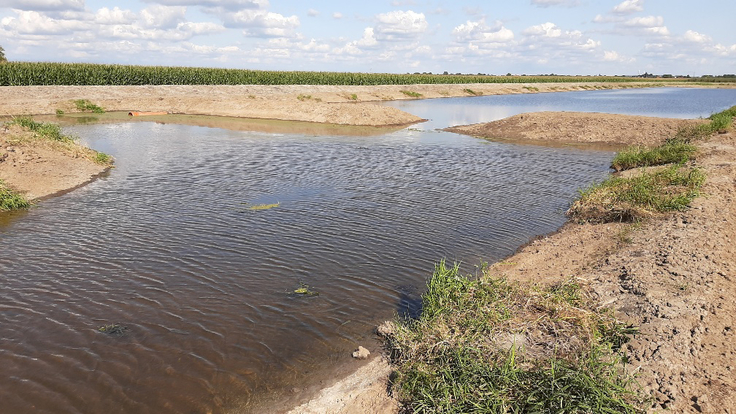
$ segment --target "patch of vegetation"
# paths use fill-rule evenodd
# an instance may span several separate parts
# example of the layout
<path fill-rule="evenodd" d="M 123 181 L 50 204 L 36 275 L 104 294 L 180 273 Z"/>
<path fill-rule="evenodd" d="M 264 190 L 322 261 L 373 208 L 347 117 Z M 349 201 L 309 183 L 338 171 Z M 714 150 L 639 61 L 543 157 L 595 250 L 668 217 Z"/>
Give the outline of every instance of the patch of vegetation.
<path fill-rule="evenodd" d="M 248 210 L 257 211 L 263 210 L 267 210 L 278 207 L 280 206 L 280 202 L 276 202 L 278 203 L 268 204 L 260 204 L 252 205 L 248 206 Z"/>
<path fill-rule="evenodd" d="M 67 143 L 75 141 L 74 137 L 63 134 L 59 125 L 51 123 L 36 122 L 31 117 L 17 117 L 8 122 L 7 125 L 16 125 L 33 132 L 38 137 L 54 141 Z"/>
<path fill-rule="evenodd" d="M 611 167 L 619 171 L 640 167 L 653 166 L 674 163 L 684 163 L 694 158 L 697 148 L 693 145 L 681 139 L 675 138 L 667 140 L 664 144 L 654 148 L 649 148 L 634 146 L 617 153 L 612 162 Z"/>
<path fill-rule="evenodd" d="M 555 413 L 577 413 L 590 412 L 641 413 L 641 400 L 634 390 L 635 381 L 628 375 L 621 347 L 636 330 L 615 320 L 609 311 L 599 309 L 583 288 L 575 280 L 549 287 L 526 285 L 484 275 L 476 279 L 460 275 L 457 265 L 449 267 L 440 261 L 428 283 L 428 290 L 422 297 L 422 311 L 418 320 L 398 320 L 390 330 L 382 330 L 393 361 L 398 367 L 394 388 L 407 412 L 431 413 L 520 413 L 524 412 Z"/>
<path fill-rule="evenodd" d="M 311 289 L 310 286 L 302 282 L 300 282 L 300 287 L 294 290 L 293 293 L 300 296 L 319 296 L 319 293 Z"/>
<path fill-rule="evenodd" d="M 414 91 L 404 90 L 400 90 L 401 93 L 409 97 L 415 98 L 419 98 L 423 96 L 422 94 Z"/>
<path fill-rule="evenodd" d="M 538 92 L 539 90 L 540 89 L 536 87 L 526 86 L 522 87 L 522 88 L 532 92 Z"/>
<path fill-rule="evenodd" d="M 56 113 L 57 116 L 61 116 L 64 115 L 65 112 L 64 111 L 60 109 L 56 109 L 55 113 Z"/>
<path fill-rule="evenodd" d="M 7 126 L 15 125 L 33 133 L 33 137 L 37 139 L 47 140 L 53 143 L 53 148 L 75 155 L 82 156 L 98 164 L 105 165 L 111 165 L 113 162 L 113 158 L 107 154 L 84 147 L 78 144 L 76 137 L 69 135 L 63 134 L 61 128 L 58 124 L 38 122 L 29 117 L 17 117 L 6 123 Z"/>
<path fill-rule="evenodd" d="M 733 127 L 733 118 L 736 117 L 736 106 L 734 106 L 721 112 L 712 114 L 708 119 L 711 122 L 695 125 L 690 125 L 680 129 L 677 133 L 675 138 L 681 140 L 688 142 L 700 140 L 708 137 L 716 133 L 721 133 L 726 132 Z"/>
<path fill-rule="evenodd" d="M 481 96 L 482 94 L 482 93 L 474 91 L 474 90 L 467 88 L 462 90 L 469 95 L 477 96 Z"/>
<path fill-rule="evenodd" d="M 4 212 L 25 209 L 29 208 L 32 204 L 24 197 L 8 188 L 4 182 L 0 179 L 0 212 Z"/>
<path fill-rule="evenodd" d="M 676 165 L 652 172 L 646 171 L 639 175 L 631 178 L 612 177 L 599 184 L 582 191 L 579 199 L 574 202 L 566 214 L 581 222 L 627 222 L 639 220 L 657 213 L 683 210 L 689 206 L 693 199 L 699 195 L 699 190 L 705 180 L 705 174 L 698 168 Z"/>
<path fill-rule="evenodd" d="M 85 99 L 80 99 L 78 100 L 74 100 L 73 102 L 77 110 L 84 112 L 89 111 L 96 113 L 104 113 L 104 109 L 101 107 Z"/>
<path fill-rule="evenodd" d="M 111 336 L 121 337 L 125 335 L 130 329 L 126 326 L 118 324 L 110 324 L 108 325 L 104 325 L 98 328 L 98 332 L 104 333 Z"/>
<path fill-rule="evenodd" d="M 310 95 L 299 94 L 297 97 L 298 100 L 303 101 L 309 100 L 313 100 L 317 102 L 321 102 L 323 100 L 320 98 L 314 98 Z"/>
<path fill-rule="evenodd" d="M 351 94 L 348 99 L 350 100 L 357 101 L 358 99 L 357 94 Z"/>

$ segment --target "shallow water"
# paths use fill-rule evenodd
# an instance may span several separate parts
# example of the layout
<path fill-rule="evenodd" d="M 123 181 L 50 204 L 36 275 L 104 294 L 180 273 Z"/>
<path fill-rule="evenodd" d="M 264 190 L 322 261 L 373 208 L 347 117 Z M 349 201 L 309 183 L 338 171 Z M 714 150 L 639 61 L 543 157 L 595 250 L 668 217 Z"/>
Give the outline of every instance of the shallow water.
<path fill-rule="evenodd" d="M 376 137 L 319 136 L 249 132 L 145 122 L 68 127 L 94 148 L 116 156 L 116 167 L 108 176 L 72 193 L 45 201 L 28 212 L 0 217 L 0 368 L 0 410 L 15 413 L 169 413 L 229 412 L 314 380 L 320 371 L 347 361 L 351 350 L 370 341 L 375 324 L 398 313 L 417 313 L 418 297 L 437 259 L 459 260 L 470 273 L 479 262 L 500 259 L 534 236 L 556 230 L 564 221 L 564 211 L 581 187 L 606 176 L 612 152 L 493 143 L 453 134 L 409 129 Z M 116 323 L 129 328 L 123 337 L 98 332 L 100 326 Z M 302 298 L 292 293 L 304 282 L 320 296 Z M 280 203 L 275 209 L 252 211 L 250 205 Z"/>

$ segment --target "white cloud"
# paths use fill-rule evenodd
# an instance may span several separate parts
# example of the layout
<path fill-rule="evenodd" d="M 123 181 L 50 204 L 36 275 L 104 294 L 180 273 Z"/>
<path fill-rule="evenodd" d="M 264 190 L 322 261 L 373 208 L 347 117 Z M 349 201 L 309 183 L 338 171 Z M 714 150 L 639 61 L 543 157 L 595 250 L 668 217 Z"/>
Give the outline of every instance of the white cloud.
<path fill-rule="evenodd" d="M 579 6 L 581 1 L 577 0 L 531 0 L 531 4 L 541 7 L 559 6 L 572 7 Z"/>
<path fill-rule="evenodd" d="M 314 9 L 308 9 L 307 11 L 307 15 L 310 17 L 315 17 L 319 16 L 320 12 Z"/>
<path fill-rule="evenodd" d="M 644 10 L 643 6 L 644 0 L 626 0 L 613 8 L 612 12 L 618 14 L 630 14 L 643 11 Z"/>
<path fill-rule="evenodd" d="M 375 29 L 376 38 L 379 40 L 403 40 L 416 38 L 426 31 L 428 24 L 423 13 L 417 13 L 411 11 L 394 11 L 377 15 L 376 17 L 377 23 Z"/>
<path fill-rule="evenodd" d="M 112 9 L 104 8 L 99 9 L 95 14 L 95 22 L 100 25 L 123 24 L 132 24 L 137 19 L 137 15 L 133 12 L 129 10 L 123 10 L 117 7 Z"/>
<path fill-rule="evenodd" d="M 333 19 L 342 19 L 344 17 L 342 13 L 338 12 L 334 12 L 332 15 Z"/>
<path fill-rule="evenodd" d="M 542 24 L 529 27 L 521 33 L 525 36 L 523 43 L 527 46 L 528 50 L 535 50 L 541 47 L 548 50 L 543 53 L 550 54 L 556 54 L 555 50 L 564 50 L 578 52 L 586 52 L 595 50 L 600 47 L 600 42 L 583 36 L 583 33 L 577 30 L 569 31 L 563 30 L 553 23 L 547 22 Z"/>
<path fill-rule="evenodd" d="M 632 63 L 636 60 L 634 58 L 623 56 L 618 53 L 619 52 L 613 51 L 604 51 L 603 60 L 607 62 L 628 63 Z"/>
<path fill-rule="evenodd" d="M 141 19 L 145 27 L 154 28 L 161 28 L 161 29 L 177 27 L 178 24 L 185 21 L 186 7 L 176 6 L 174 7 L 158 5 L 154 5 L 141 11 Z"/>
<path fill-rule="evenodd" d="M 85 0 L 0 0 L 0 8 L 10 8 L 28 11 L 50 11 L 75 10 L 84 10 Z"/>
<path fill-rule="evenodd" d="M 485 24 L 485 19 L 478 21 L 469 21 L 454 28 L 452 32 L 458 42 L 470 42 L 493 43 L 507 43 L 513 41 L 514 37 L 514 33 L 510 30 L 506 28 L 498 21 L 492 28 Z"/>
<path fill-rule="evenodd" d="M 280 14 L 261 10 L 245 9 L 235 13 L 222 15 L 225 21 L 227 27 L 237 27 L 244 28 L 244 33 L 247 36 L 264 37 L 294 37 L 296 28 L 300 25 L 299 17 L 295 16 L 286 17 Z"/>
<path fill-rule="evenodd" d="M 696 43 L 708 43 L 712 42 L 712 38 L 706 35 L 695 32 L 697 31 L 687 30 L 683 37 L 685 41 Z"/>
<path fill-rule="evenodd" d="M 230 10 L 257 9 L 266 9 L 269 5 L 269 0 L 142 0 L 147 3 L 153 3 L 168 6 L 198 6 L 208 8 L 213 8 Z"/>

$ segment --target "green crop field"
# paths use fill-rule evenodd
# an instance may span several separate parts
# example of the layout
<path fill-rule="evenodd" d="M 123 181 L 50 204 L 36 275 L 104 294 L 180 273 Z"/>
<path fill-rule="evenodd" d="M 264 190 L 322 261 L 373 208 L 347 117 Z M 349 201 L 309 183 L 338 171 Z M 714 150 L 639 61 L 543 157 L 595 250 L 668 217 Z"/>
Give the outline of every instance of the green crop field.
<path fill-rule="evenodd" d="M 62 63 L 8 62 L 0 65 L 0 86 L 61 85 L 397 85 L 430 84 L 495 83 L 541 83 L 564 82 L 633 82 L 642 80 L 637 78 L 605 76 L 509 76 L 416 74 L 386 74 L 330 72 L 270 71 L 182 67 L 138 66 Z"/>

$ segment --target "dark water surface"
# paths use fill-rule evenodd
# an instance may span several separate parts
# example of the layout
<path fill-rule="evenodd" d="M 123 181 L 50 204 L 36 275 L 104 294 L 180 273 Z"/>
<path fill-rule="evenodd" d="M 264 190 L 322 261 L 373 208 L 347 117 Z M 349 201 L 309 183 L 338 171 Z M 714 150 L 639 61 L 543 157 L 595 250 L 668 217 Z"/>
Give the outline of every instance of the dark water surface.
<path fill-rule="evenodd" d="M 533 236 L 553 231 L 565 221 L 563 213 L 579 188 L 606 176 L 612 152 L 493 143 L 454 134 L 407 130 L 376 137 L 315 136 L 234 131 L 194 126 L 133 123 L 67 127 L 92 147 L 116 156 L 116 167 L 107 177 L 66 195 L 44 201 L 28 212 L 0 217 L 0 413 L 183 413 L 232 412 L 284 389 L 306 385 L 319 372 L 347 361 L 351 350 L 370 339 L 374 325 L 398 312 L 416 312 L 416 301 L 437 259 L 461 260 L 469 271 L 482 260 L 492 261 L 509 254 Z M 129 328 L 122 337 L 100 333 L 98 327 L 114 323 Z M 317 297 L 298 297 L 291 293 L 303 283 L 319 293 Z M 271 210 L 251 211 L 249 205 L 280 203 Z"/>

